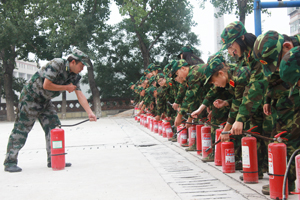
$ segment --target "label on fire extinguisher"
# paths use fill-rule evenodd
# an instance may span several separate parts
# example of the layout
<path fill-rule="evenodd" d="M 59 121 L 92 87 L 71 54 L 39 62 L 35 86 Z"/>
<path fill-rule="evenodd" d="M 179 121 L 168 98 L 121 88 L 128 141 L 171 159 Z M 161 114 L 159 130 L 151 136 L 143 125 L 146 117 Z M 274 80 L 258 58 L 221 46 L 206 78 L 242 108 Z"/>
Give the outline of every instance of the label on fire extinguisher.
<path fill-rule="evenodd" d="M 249 151 L 249 147 L 247 146 L 242 146 L 242 156 L 243 168 L 250 168 L 250 160 Z"/>
<path fill-rule="evenodd" d="M 162 126 L 158 126 L 158 130 L 162 130 Z"/>
<path fill-rule="evenodd" d="M 172 133 L 172 129 L 171 128 L 167 128 L 166 131 L 167 135 L 168 134 Z"/>
<path fill-rule="evenodd" d="M 211 145 L 211 135 L 209 134 L 203 134 L 202 141 L 202 147 L 210 147 Z"/>
<path fill-rule="evenodd" d="M 193 130 L 191 133 L 191 138 L 196 138 L 196 130 Z"/>
<path fill-rule="evenodd" d="M 52 141 L 52 148 L 55 149 L 62 148 L 63 144 L 62 146 L 62 141 Z"/>
<path fill-rule="evenodd" d="M 269 152 L 268 155 L 268 159 L 269 173 L 270 174 L 274 174 L 274 170 L 273 159 L 273 154 Z M 274 176 L 270 175 L 269 175 L 269 179 L 274 179 Z"/>
<path fill-rule="evenodd" d="M 225 161 L 226 165 L 235 165 L 235 161 L 234 150 L 233 148 L 229 149 L 225 149 Z"/>
<path fill-rule="evenodd" d="M 187 134 L 181 134 L 181 139 L 187 139 Z"/>
<path fill-rule="evenodd" d="M 158 125 L 154 125 L 154 129 L 158 129 Z"/>

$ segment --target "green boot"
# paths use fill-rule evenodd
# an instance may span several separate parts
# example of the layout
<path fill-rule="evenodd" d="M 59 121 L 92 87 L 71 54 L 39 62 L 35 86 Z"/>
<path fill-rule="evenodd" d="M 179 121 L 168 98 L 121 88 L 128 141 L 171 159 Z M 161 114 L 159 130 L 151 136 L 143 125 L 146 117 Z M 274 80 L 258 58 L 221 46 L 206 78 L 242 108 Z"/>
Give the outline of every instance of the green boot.
<path fill-rule="evenodd" d="M 192 146 L 184 150 L 189 151 L 196 151 L 197 149 L 196 148 L 196 144 L 193 144 Z"/>
<path fill-rule="evenodd" d="M 205 158 L 200 159 L 204 162 L 214 162 L 214 153 L 211 153 Z"/>

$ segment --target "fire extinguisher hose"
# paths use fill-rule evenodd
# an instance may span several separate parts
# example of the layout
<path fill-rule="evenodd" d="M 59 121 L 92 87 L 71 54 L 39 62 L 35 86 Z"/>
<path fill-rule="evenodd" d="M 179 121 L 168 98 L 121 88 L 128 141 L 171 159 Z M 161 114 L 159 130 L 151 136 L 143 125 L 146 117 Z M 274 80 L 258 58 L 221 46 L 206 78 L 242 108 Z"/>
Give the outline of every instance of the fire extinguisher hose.
<path fill-rule="evenodd" d="M 282 199 L 284 200 L 288 199 L 286 197 L 285 191 L 287 190 L 285 190 L 286 186 L 287 175 L 292 161 L 295 157 L 296 155 L 300 150 L 300 149 L 296 149 L 298 150 L 295 150 L 291 157 L 290 157 L 286 170 L 284 177 L 283 187 L 282 191 L 283 197 Z"/>
<path fill-rule="evenodd" d="M 86 122 L 90 120 L 89 119 L 85 119 L 87 120 L 84 120 L 78 123 L 70 125 L 56 125 L 60 128 L 63 127 L 68 127 L 77 126 L 78 125 Z M 98 117 L 97 119 L 99 119 Z"/>

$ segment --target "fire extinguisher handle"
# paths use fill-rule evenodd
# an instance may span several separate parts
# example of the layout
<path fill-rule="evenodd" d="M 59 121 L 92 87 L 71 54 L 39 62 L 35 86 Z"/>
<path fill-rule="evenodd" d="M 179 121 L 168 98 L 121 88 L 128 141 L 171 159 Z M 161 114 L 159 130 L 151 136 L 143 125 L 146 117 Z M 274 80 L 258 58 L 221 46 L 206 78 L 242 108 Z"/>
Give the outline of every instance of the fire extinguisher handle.
<path fill-rule="evenodd" d="M 283 134 L 288 132 L 286 131 L 284 131 L 274 136 L 274 138 L 277 138 L 281 136 Z"/>
<path fill-rule="evenodd" d="M 222 131 L 221 133 L 222 135 L 226 134 L 230 134 L 231 131 Z"/>

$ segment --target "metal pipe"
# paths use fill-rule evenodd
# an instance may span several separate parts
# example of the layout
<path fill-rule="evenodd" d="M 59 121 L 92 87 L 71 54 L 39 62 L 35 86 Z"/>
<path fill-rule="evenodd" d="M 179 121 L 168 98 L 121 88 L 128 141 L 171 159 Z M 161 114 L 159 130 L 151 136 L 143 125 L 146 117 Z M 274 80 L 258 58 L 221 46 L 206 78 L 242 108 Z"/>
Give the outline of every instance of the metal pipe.
<path fill-rule="evenodd" d="M 263 8 L 275 8 L 290 7 L 300 7 L 300 1 L 278 1 L 274 2 L 260 2 L 260 7 Z"/>
<path fill-rule="evenodd" d="M 254 14 L 255 30 L 255 35 L 258 36 L 260 35 L 262 31 L 261 24 L 261 8 L 260 4 L 261 4 L 260 0 L 254 0 Z"/>

